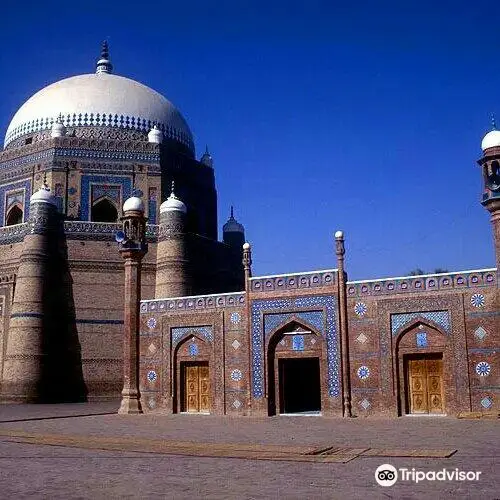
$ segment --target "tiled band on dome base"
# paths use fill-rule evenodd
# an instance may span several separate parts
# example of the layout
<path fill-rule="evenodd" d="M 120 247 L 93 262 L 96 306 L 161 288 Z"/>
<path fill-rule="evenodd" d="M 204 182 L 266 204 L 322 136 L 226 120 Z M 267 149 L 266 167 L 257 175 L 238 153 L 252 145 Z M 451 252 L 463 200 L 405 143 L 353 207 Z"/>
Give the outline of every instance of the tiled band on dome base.
<path fill-rule="evenodd" d="M 190 137 L 170 125 L 166 125 L 162 123 L 154 123 L 150 120 L 140 117 L 133 117 L 115 114 L 101 113 L 83 113 L 74 114 L 61 114 L 60 117 L 65 127 L 110 127 L 149 132 L 155 124 L 162 131 L 165 137 L 181 143 L 193 151 L 194 145 Z M 41 117 L 22 124 L 9 131 L 8 135 L 6 135 L 4 147 L 19 137 L 51 128 L 55 121 L 55 117 Z"/>

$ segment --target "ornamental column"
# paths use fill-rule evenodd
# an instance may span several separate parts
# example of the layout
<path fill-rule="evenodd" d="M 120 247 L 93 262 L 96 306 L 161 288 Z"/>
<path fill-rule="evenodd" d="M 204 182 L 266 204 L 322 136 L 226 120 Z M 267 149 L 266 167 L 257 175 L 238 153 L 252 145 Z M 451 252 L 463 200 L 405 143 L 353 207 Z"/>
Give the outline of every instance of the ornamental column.
<path fill-rule="evenodd" d="M 141 287 L 141 266 L 143 257 L 147 253 L 146 230 L 146 219 L 144 215 L 144 205 L 141 199 L 136 197 L 130 197 L 124 204 L 123 209 L 124 215 L 121 220 L 123 221 L 123 231 L 116 234 L 120 253 L 125 260 L 125 286 L 123 348 L 123 369 L 124 381 L 121 403 L 118 414 L 137 414 L 142 413 L 139 388 L 139 307 Z"/>
<path fill-rule="evenodd" d="M 347 290 L 346 286 L 347 280 L 347 275 L 344 269 L 344 258 L 345 254 L 344 235 L 342 231 L 335 232 L 335 238 L 338 273 L 339 316 L 341 344 L 342 382 L 343 404 L 343 417 L 352 417 L 351 408 L 350 364 L 349 361 L 349 346 L 347 313 Z"/>

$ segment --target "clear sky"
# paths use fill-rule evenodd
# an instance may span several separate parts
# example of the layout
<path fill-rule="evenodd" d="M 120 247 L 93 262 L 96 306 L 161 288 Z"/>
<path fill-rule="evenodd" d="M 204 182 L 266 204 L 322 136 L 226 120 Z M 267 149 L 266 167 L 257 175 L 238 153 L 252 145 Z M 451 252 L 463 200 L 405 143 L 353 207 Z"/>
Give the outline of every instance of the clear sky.
<path fill-rule="evenodd" d="M 108 39 L 115 73 L 141 81 L 165 95 L 181 110 L 194 133 L 198 158 L 207 143 L 214 158 L 219 201 L 219 221 L 222 226 L 233 203 L 237 219 L 244 224 L 253 247 L 254 274 L 274 274 L 336 267 L 332 235 L 337 228 L 345 230 L 349 278 L 358 279 L 403 275 L 418 267 L 430 272 L 437 267 L 459 270 L 494 266 L 494 254 L 488 214 L 480 204 L 481 179 L 478 165 L 481 137 L 491 128 L 489 114 L 496 111 L 500 122 L 500 1 L 422 1 L 396 2 L 272 1 L 104 1 L 64 2 L 28 0 L 19 5 L 9 1 L 2 6 L 0 69 L 0 129 L 3 136 L 14 112 L 32 94 L 47 84 L 71 75 L 93 72 L 101 40 Z"/>

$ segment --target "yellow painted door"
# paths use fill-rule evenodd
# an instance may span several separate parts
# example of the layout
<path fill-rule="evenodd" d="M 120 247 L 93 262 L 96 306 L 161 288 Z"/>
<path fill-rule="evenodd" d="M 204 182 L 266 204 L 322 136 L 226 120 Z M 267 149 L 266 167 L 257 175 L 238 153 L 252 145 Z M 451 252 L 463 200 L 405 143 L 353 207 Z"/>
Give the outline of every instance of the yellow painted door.
<path fill-rule="evenodd" d="M 429 413 L 443 413 L 444 409 L 443 400 L 442 359 L 426 359 L 427 384 L 428 406 Z"/>
<path fill-rule="evenodd" d="M 208 365 L 200 365 L 199 368 L 199 395 L 200 393 L 199 402 L 199 412 L 210 412 L 210 392 L 209 373 L 209 369 Z"/>
<path fill-rule="evenodd" d="M 414 414 L 443 413 L 444 409 L 443 392 L 442 367 L 442 359 L 435 357 L 428 357 L 422 356 L 408 361 L 408 377 L 410 412 Z"/>
<path fill-rule="evenodd" d="M 199 395 L 198 372 L 198 365 L 188 365 L 185 367 L 186 371 L 185 381 L 186 387 L 185 386 L 186 402 L 186 412 L 199 412 Z"/>
<path fill-rule="evenodd" d="M 207 412 L 210 410 L 210 393 L 209 370 L 208 364 L 202 363 L 198 364 L 189 364 L 185 366 L 185 411 L 194 413 Z"/>
<path fill-rule="evenodd" d="M 427 394 L 426 379 L 425 360 L 421 359 L 411 359 L 409 362 L 409 375 L 410 397 L 410 409 L 411 413 L 427 413 L 428 409 Z"/>

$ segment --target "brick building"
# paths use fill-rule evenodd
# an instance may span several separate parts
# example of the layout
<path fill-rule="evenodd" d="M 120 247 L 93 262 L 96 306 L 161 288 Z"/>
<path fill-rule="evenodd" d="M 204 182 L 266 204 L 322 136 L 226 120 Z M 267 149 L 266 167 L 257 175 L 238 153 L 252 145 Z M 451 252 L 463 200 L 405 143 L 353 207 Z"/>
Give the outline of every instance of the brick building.
<path fill-rule="evenodd" d="M 120 215 L 137 210 L 148 218 L 144 237 L 149 246 L 142 265 L 139 340 L 139 386 L 143 411 L 193 412 L 238 415 L 269 415 L 289 413 L 319 413 L 332 416 L 395 416 L 409 414 L 457 414 L 464 411 L 498 411 L 500 315 L 497 270 L 500 258 L 500 131 L 492 130 L 482 141 L 483 157 L 478 161 L 484 180 L 483 206 L 491 213 L 497 268 L 366 281 L 349 281 L 344 268 L 344 237 L 340 231 L 335 234 L 337 268 L 299 274 L 251 277 L 251 247 L 245 243 L 244 229 L 232 215 L 223 227 L 223 242 L 217 241 L 217 202 L 212 159 L 207 150 L 197 162 L 190 129 L 178 110 L 162 96 L 135 81 L 114 75 L 105 45 L 94 74 L 71 77 L 40 90 L 19 109 L 8 128 L 0 162 L 0 345 L 1 399 L 6 400 L 62 401 L 116 397 L 122 388 L 123 332 L 131 316 L 124 308 L 123 262 L 116 249 L 115 234 L 121 230 Z"/>

